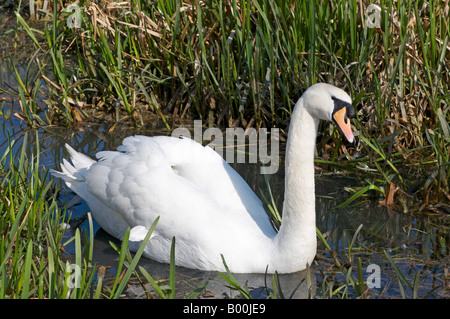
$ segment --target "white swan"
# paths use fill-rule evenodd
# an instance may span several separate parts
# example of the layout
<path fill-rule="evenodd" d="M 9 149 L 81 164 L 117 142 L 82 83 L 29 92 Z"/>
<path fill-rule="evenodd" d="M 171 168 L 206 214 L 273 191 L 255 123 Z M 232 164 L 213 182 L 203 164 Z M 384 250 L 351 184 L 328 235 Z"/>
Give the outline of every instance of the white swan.
<path fill-rule="evenodd" d="M 133 136 L 125 138 L 118 151 L 104 151 L 96 154 L 97 162 L 67 146 L 73 165 L 63 160 L 60 173 L 52 170 L 52 174 L 63 179 L 66 185 L 86 201 L 99 225 L 114 237 L 122 239 L 126 230 L 130 226 L 130 250 L 136 250 L 156 217 L 161 216 L 155 230 L 144 252 L 144 256 L 160 262 L 169 262 L 169 255 L 172 238 L 176 238 L 176 265 L 205 270 L 223 270 L 222 253 L 230 270 L 236 273 L 258 273 L 271 272 L 288 273 L 302 270 L 313 261 L 316 251 L 314 168 L 314 154 L 317 131 L 320 120 L 334 120 L 351 143 L 354 139 L 348 118 L 354 115 L 351 99 L 344 91 L 329 84 L 319 83 L 307 89 L 297 103 L 292 113 L 286 150 L 285 169 L 285 197 L 282 214 L 282 223 L 278 233 L 274 230 L 261 202 L 243 179 L 213 150 L 186 138 Z"/>

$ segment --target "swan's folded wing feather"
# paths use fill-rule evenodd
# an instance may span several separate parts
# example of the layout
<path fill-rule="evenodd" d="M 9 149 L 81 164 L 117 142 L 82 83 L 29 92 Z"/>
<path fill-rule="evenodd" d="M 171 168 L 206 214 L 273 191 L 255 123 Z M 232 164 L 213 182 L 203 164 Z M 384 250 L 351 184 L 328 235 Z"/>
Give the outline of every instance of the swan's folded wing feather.
<path fill-rule="evenodd" d="M 205 147 L 198 143 L 190 139 L 159 136 L 154 138 L 158 143 L 168 159 L 174 172 L 178 175 L 190 181 L 217 202 L 224 209 L 236 211 L 247 211 L 266 235 L 273 234 L 273 227 L 268 216 L 265 212 L 262 203 L 245 181 L 220 155 L 211 148 L 207 146 Z"/>
<path fill-rule="evenodd" d="M 173 196 L 180 196 L 181 189 L 193 190 L 193 194 L 197 194 L 213 202 L 224 211 L 240 211 L 244 214 L 248 213 L 266 235 L 272 236 L 274 230 L 261 202 L 241 176 L 216 152 L 212 148 L 204 146 L 188 138 L 178 138 L 165 136 L 149 137 L 137 135 L 125 138 L 122 145 L 118 147 L 118 152 L 98 152 L 97 157 L 101 163 L 116 168 L 109 173 L 108 181 L 103 181 L 110 184 L 104 201 L 111 201 L 111 196 L 118 196 L 112 201 L 125 210 L 127 201 L 132 201 L 135 205 L 139 205 L 143 199 L 153 195 L 149 193 L 153 189 L 163 196 L 166 196 L 160 192 L 163 185 L 174 184 L 168 188 L 168 203 L 173 202 Z M 121 188 L 112 194 L 113 188 L 121 180 Z M 115 170 L 122 172 L 114 174 L 126 176 L 126 181 L 122 181 L 120 176 L 113 176 Z M 126 193 L 130 198 L 119 199 Z M 175 178 L 170 175 L 169 171 L 179 177 Z M 102 189 L 95 186 L 94 192 Z M 143 204 L 143 208 L 148 209 L 148 204 Z M 172 193 L 178 191 L 178 195 Z"/>

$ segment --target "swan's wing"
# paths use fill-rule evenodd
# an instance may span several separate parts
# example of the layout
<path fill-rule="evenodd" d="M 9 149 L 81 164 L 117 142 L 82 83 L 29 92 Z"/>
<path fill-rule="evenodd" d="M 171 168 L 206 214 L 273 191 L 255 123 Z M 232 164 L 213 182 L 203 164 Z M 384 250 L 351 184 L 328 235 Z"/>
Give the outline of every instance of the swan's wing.
<path fill-rule="evenodd" d="M 263 232 L 271 225 L 261 203 L 246 184 L 234 170 L 228 171 L 224 168 L 229 167 L 211 148 L 205 148 L 191 140 L 168 137 L 157 137 L 133 136 L 124 139 L 123 144 L 118 147 L 118 151 L 105 151 L 97 153 L 98 162 L 91 165 L 85 178 L 88 192 L 104 205 L 119 213 L 131 228 L 140 225 L 149 227 L 156 217 L 161 216 L 156 230 L 161 238 L 170 239 L 175 235 L 180 239 L 184 237 L 188 242 L 190 236 L 213 236 L 214 232 L 223 231 L 222 239 L 240 229 L 257 230 L 256 223 Z M 237 194 L 241 190 L 248 193 Z M 263 221 L 267 217 L 267 226 Z M 250 207 L 249 211 L 244 203 Z"/>
<path fill-rule="evenodd" d="M 67 146 L 73 165 L 66 161 L 61 165 L 62 172 L 51 171 L 53 175 L 63 178 L 68 186 L 87 202 L 94 214 L 95 219 L 106 231 L 121 239 L 127 227 L 132 228 L 139 225 L 150 226 L 154 219 L 162 214 L 168 216 L 163 220 L 172 220 L 181 225 L 190 223 L 193 216 L 197 223 L 202 220 L 224 220 L 223 226 L 232 219 L 236 222 L 246 223 L 253 221 L 268 238 L 274 236 L 274 230 L 261 202 L 242 178 L 212 149 L 185 138 L 132 136 L 125 139 L 117 151 L 105 151 L 97 153 L 98 162 L 91 159 Z M 211 218 L 211 214 L 223 214 Z"/>
<path fill-rule="evenodd" d="M 162 136 L 154 137 L 154 138 L 164 152 L 172 168 L 175 173 L 191 182 L 226 210 L 247 212 L 267 236 L 273 234 L 274 230 L 268 216 L 265 211 L 262 203 L 242 177 L 216 152 L 211 148 L 200 144 L 188 138 L 178 138 Z"/>
<path fill-rule="evenodd" d="M 214 201 L 225 211 L 236 211 L 247 212 L 267 236 L 273 235 L 274 230 L 268 216 L 265 212 L 262 203 L 243 179 L 225 160 L 210 147 L 205 147 L 191 139 L 162 136 L 153 137 L 139 136 L 134 136 L 124 139 L 123 144 L 117 149 L 125 154 L 146 158 L 148 165 L 164 165 L 188 184 L 192 184 L 204 194 Z M 101 152 L 96 155 L 101 158 L 110 153 L 119 154 L 115 152 Z M 157 145 L 163 154 L 158 153 Z"/>

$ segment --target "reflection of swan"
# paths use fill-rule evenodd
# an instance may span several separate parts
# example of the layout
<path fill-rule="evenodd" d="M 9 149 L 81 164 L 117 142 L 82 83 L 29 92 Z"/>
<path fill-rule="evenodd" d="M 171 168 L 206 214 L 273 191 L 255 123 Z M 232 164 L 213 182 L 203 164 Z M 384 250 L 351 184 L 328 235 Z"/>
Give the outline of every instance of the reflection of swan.
<path fill-rule="evenodd" d="M 314 168 L 314 155 L 316 135 L 320 119 L 335 121 L 350 142 L 354 139 L 348 118 L 354 115 L 350 97 L 342 90 L 327 84 L 316 84 L 309 88 L 298 101 L 292 113 L 286 150 L 285 185 L 285 195 L 282 224 L 278 233 L 274 230 L 261 202 L 242 178 L 213 150 L 186 138 L 133 136 L 125 139 L 117 151 L 104 151 L 96 154 L 98 161 L 93 160 L 67 146 L 73 165 L 64 160 L 60 172 L 52 171 L 53 175 L 62 178 L 71 189 L 86 201 L 99 225 L 116 238 L 122 238 L 127 228 L 131 227 L 130 249 L 134 250 L 143 239 L 156 217 L 161 216 L 143 255 L 161 262 L 168 262 L 172 237 L 176 238 L 176 265 L 205 270 L 223 270 L 222 253 L 231 272 L 260 273 L 266 271 L 284 273 L 300 271 L 313 261 L 316 251 Z"/>

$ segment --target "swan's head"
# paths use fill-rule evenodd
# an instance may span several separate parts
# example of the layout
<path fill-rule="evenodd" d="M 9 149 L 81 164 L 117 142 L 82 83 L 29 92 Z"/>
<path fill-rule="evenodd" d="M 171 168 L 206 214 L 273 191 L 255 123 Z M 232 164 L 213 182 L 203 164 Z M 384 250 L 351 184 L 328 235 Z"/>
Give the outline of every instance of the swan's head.
<path fill-rule="evenodd" d="M 346 138 L 351 144 L 354 140 L 354 136 L 351 129 L 350 117 L 351 118 L 355 116 L 355 111 L 352 105 L 352 101 L 349 95 L 344 91 L 332 85 L 324 83 L 317 83 L 308 88 L 304 93 L 302 97 L 304 106 L 312 116 L 322 120 L 332 121 L 336 123 Z"/>

